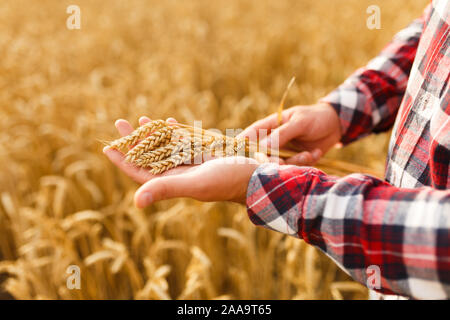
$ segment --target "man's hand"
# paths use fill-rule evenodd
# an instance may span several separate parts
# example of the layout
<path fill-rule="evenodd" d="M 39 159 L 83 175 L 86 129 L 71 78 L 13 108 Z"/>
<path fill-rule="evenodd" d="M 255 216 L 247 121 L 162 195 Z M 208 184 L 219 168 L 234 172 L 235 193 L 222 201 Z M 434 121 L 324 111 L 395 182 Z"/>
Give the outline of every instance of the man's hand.
<path fill-rule="evenodd" d="M 297 165 L 311 165 L 318 161 L 321 156 L 340 141 L 341 135 L 340 121 L 336 112 L 330 105 L 323 103 L 309 106 L 297 106 L 284 110 L 282 114 L 282 124 L 278 128 L 278 114 L 275 113 L 254 123 L 242 132 L 239 136 L 258 137 L 258 129 L 268 129 L 271 133 L 268 137 L 268 145 L 274 144 L 271 141 L 274 133 L 279 135 L 279 148 L 291 149 L 295 151 L 303 150 L 292 158 L 286 159 L 285 163 Z M 281 164 L 284 161 L 280 160 Z"/>
<path fill-rule="evenodd" d="M 220 158 L 207 161 L 200 165 L 183 165 L 170 170 L 159 175 L 151 175 L 148 170 L 136 167 L 129 163 L 125 162 L 125 155 L 116 150 L 106 147 L 103 151 L 113 163 L 126 174 L 139 183 L 143 184 L 135 194 L 135 203 L 137 207 L 142 208 L 147 206 L 154 202 L 171 198 L 186 197 L 193 198 L 202 201 L 232 201 L 240 203 L 245 203 L 248 183 L 252 174 L 259 164 L 256 160 L 241 157 L 228 158 Z M 125 120 L 117 120 L 116 127 L 122 136 L 130 134 L 133 130 L 132 126 Z M 146 117 L 142 117 L 139 122 L 142 125 L 151 120 Z M 176 121 L 173 119 L 168 119 L 168 121 Z"/>

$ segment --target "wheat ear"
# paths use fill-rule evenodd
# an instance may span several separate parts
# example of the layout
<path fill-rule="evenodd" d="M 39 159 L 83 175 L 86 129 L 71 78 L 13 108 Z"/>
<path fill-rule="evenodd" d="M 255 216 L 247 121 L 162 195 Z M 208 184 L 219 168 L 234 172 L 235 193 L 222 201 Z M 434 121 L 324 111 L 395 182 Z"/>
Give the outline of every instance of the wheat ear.
<path fill-rule="evenodd" d="M 170 142 L 174 128 L 172 127 L 163 127 L 155 131 L 136 145 L 134 148 L 130 149 L 126 156 L 126 161 L 130 162 L 134 162 L 143 154 L 147 152 L 151 151 L 155 149 L 159 146 L 168 144 Z"/>
<path fill-rule="evenodd" d="M 168 158 L 155 162 L 149 164 L 148 166 L 150 169 L 150 173 L 156 175 L 164 172 L 168 170 L 176 167 L 189 161 L 190 163 L 198 155 L 206 152 L 210 144 L 205 144 L 199 139 L 195 139 L 193 143 L 189 143 L 186 145 L 190 147 L 190 150 L 185 151 L 185 150 L 181 151 L 176 154 L 172 155 Z"/>
<path fill-rule="evenodd" d="M 173 141 L 166 145 L 158 148 L 149 152 L 142 154 L 139 158 L 134 161 L 134 164 L 139 167 L 149 167 L 151 163 L 163 160 L 172 156 L 176 154 L 181 150 L 187 147 L 187 143 L 185 143 L 178 141 Z"/>
<path fill-rule="evenodd" d="M 166 125 L 166 122 L 163 120 L 153 120 L 141 126 L 134 131 L 129 135 L 123 137 L 112 142 L 109 146 L 112 148 L 117 149 L 122 151 L 136 144 L 140 140 L 144 138 L 154 131 Z"/>

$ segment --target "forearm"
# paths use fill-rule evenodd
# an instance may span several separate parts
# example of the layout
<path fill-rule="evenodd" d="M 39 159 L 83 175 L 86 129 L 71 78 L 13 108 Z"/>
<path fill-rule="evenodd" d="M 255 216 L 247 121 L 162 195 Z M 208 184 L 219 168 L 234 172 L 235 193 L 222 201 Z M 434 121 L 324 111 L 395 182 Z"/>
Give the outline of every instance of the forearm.
<path fill-rule="evenodd" d="M 381 292 L 400 294 L 417 298 L 448 298 L 450 294 L 450 191 L 438 191 L 430 188 L 410 189 L 396 188 L 378 179 L 368 176 L 356 174 L 341 178 L 331 177 L 314 168 L 270 165 L 262 165 L 255 172 L 250 181 L 247 196 L 247 202 L 249 217 L 255 224 L 298 237 L 319 248 L 329 255 L 355 279 L 366 286 L 367 276 L 366 271 L 368 267 L 374 265 L 379 267 L 381 272 Z"/>
<path fill-rule="evenodd" d="M 421 18 L 416 20 L 396 35 L 377 57 L 372 60 L 364 67 L 359 69 L 353 74 L 341 85 L 327 96 L 319 100 L 333 106 L 340 118 L 342 130 L 342 140 L 344 144 L 354 141 L 368 134 L 385 131 L 391 128 L 393 124 L 406 89 L 409 76 L 416 54 L 420 38 L 431 7 L 428 7 Z"/>

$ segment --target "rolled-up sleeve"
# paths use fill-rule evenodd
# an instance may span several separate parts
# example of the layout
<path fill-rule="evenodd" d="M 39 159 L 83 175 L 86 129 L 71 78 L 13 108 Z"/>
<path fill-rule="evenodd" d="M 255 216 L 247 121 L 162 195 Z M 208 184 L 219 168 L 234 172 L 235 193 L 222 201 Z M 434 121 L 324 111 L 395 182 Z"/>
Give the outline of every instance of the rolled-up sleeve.
<path fill-rule="evenodd" d="M 373 59 L 364 67 L 357 70 L 341 85 L 320 101 L 331 105 L 338 114 L 341 122 L 342 136 L 341 142 L 347 144 L 371 133 L 384 132 L 392 127 L 407 86 L 408 78 L 414 62 L 420 38 L 426 21 L 430 15 L 431 9 L 431 4 L 419 19 L 417 19 L 406 28 L 399 32 L 377 57 Z"/>
<path fill-rule="evenodd" d="M 342 268 L 356 280 L 367 286 L 368 275 L 367 271 L 370 266 L 379 267 L 381 279 L 380 288 L 372 288 L 382 293 L 402 295 L 422 299 L 450 299 L 450 190 L 438 190 L 427 187 L 412 189 L 397 188 L 381 180 L 368 175 L 354 174 L 340 178 L 327 175 L 317 169 L 310 167 L 282 166 L 271 164 L 263 164 L 256 169 L 249 182 L 247 194 L 247 209 L 250 220 L 256 225 L 297 237 L 317 247 L 327 254 Z"/>

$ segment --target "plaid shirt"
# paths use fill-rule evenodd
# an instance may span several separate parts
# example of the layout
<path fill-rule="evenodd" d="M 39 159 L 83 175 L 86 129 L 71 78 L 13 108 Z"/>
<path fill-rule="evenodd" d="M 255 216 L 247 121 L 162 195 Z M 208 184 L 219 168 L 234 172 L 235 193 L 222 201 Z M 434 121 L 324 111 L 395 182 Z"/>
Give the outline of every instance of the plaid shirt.
<path fill-rule="evenodd" d="M 266 164 L 260 165 L 251 177 L 247 195 L 247 208 L 250 219 L 254 224 L 300 238 L 321 249 L 356 280 L 372 288 L 377 285 L 372 276 L 373 266 L 379 267 L 381 283 L 377 291 L 386 294 L 395 294 L 415 298 L 450 299 L 450 181 L 449 177 L 450 141 L 449 73 L 450 69 L 449 32 L 450 0 L 436 0 L 426 9 L 422 17 L 397 34 L 382 52 L 365 67 L 358 70 L 333 92 L 322 100 L 332 105 L 340 117 L 343 135 L 342 142 L 348 143 L 374 132 L 383 132 L 394 126 L 388 155 L 385 181 L 366 175 L 354 174 L 341 178 L 329 176 L 314 168 Z"/>

